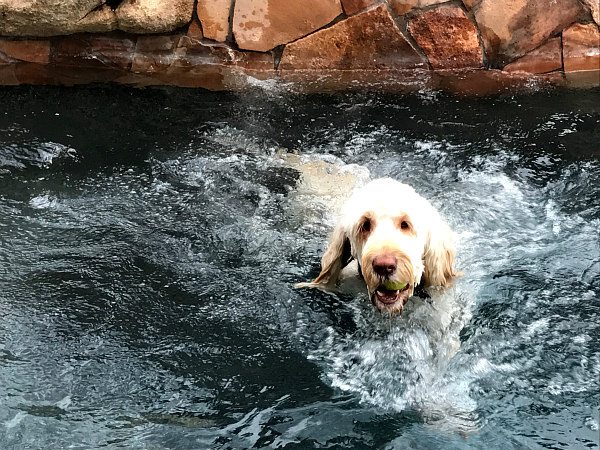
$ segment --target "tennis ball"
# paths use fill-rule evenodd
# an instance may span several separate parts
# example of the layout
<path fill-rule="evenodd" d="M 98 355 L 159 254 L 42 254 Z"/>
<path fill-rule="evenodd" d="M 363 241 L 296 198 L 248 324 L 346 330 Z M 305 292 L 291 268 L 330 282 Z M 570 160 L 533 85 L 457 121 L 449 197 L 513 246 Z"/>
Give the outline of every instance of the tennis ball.
<path fill-rule="evenodd" d="M 404 290 L 408 283 L 405 282 L 388 280 L 383 284 L 383 287 L 387 290 L 393 291 L 398 290 Z"/>

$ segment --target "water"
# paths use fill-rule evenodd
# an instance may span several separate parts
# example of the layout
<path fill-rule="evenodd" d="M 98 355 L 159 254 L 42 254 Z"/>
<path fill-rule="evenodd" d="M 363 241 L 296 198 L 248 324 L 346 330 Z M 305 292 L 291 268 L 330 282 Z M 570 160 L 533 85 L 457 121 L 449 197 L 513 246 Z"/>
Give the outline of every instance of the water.
<path fill-rule="evenodd" d="M 19 88 L 1 89 L 0 144 L 0 448 L 243 449 L 247 448 L 458 449 L 598 449 L 600 381 L 600 91 L 551 92 L 484 99 L 457 99 L 432 92 L 405 97 L 371 95 L 301 96 L 271 91 L 232 95 L 183 90 L 130 90 L 116 87 L 60 88 Z M 458 265 L 464 274 L 452 289 L 430 302 L 414 299 L 401 317 L 390 319 L 376 314 L 363 296 L 337 298 L 318 292 L 293 290 L 293 283 L 313 277 L 337 208 L 353 186 L 382 175 L 407 181 L 440 209 L 459 236 Z"/>

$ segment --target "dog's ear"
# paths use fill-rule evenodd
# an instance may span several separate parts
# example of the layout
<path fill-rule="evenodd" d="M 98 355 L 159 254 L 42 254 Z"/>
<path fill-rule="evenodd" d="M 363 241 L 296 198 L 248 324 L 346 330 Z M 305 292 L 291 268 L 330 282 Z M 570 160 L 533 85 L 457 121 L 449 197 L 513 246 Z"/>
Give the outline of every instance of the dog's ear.
<path fill-rule="evenodd" d="M 430 229 L 429 229 L 423 258 L 424 262 L 424 282 L 426 287 L 430 287 L 439 286 L 444 287 L 449 285 L 458 274 L 454 267 L 455 253 L 454 234 L 443 220 L 440 218 L 434 221 Z"/>
<path fill-rule="evenodd" d="M 334 230 L 328 246 L 323 255 L 321 261 L 321 272 L 312 282 L 298 283 L 294 286 L 297 288 L 309 287 L 312 288 L 319 288 L 327 290 L 332 290 L 335 286 L 342 270 L 352 259 L 351 248 L 350 242 L 342 227 L 338 225 Z"/>

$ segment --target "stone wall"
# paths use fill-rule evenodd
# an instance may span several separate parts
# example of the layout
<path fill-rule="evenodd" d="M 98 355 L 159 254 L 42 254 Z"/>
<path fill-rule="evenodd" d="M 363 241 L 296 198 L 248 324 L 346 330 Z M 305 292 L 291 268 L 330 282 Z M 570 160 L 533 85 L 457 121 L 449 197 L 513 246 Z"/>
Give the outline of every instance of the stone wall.
<path fill-rule="evenodd" d="M 258 0 L 0 0 L 0 84 L 72 84 L 107 81 L 141 86 L 154 85 L 171 85 L 222 90 L 236 90 L 255 85 L 274 83 L 306 91 L 374 88 L 390 90 L 443 89 L 465 93 L 482 94 L 507 88 L 528 88 L 546 84 L 566 86 L 600 86 L 600 17 L 598 0 Z"/>

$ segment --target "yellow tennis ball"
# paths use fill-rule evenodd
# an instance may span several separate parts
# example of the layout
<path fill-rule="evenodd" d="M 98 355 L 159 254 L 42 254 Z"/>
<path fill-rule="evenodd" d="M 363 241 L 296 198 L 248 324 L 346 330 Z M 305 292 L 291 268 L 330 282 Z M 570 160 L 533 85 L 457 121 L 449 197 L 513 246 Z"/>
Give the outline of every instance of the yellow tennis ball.
<path fill-rule="evenodd" d="M 392 291 L 401 290 L 405 289 L 408 283 L 405 282 L 388 280 L 383 284 L 384 289 Z"/>

